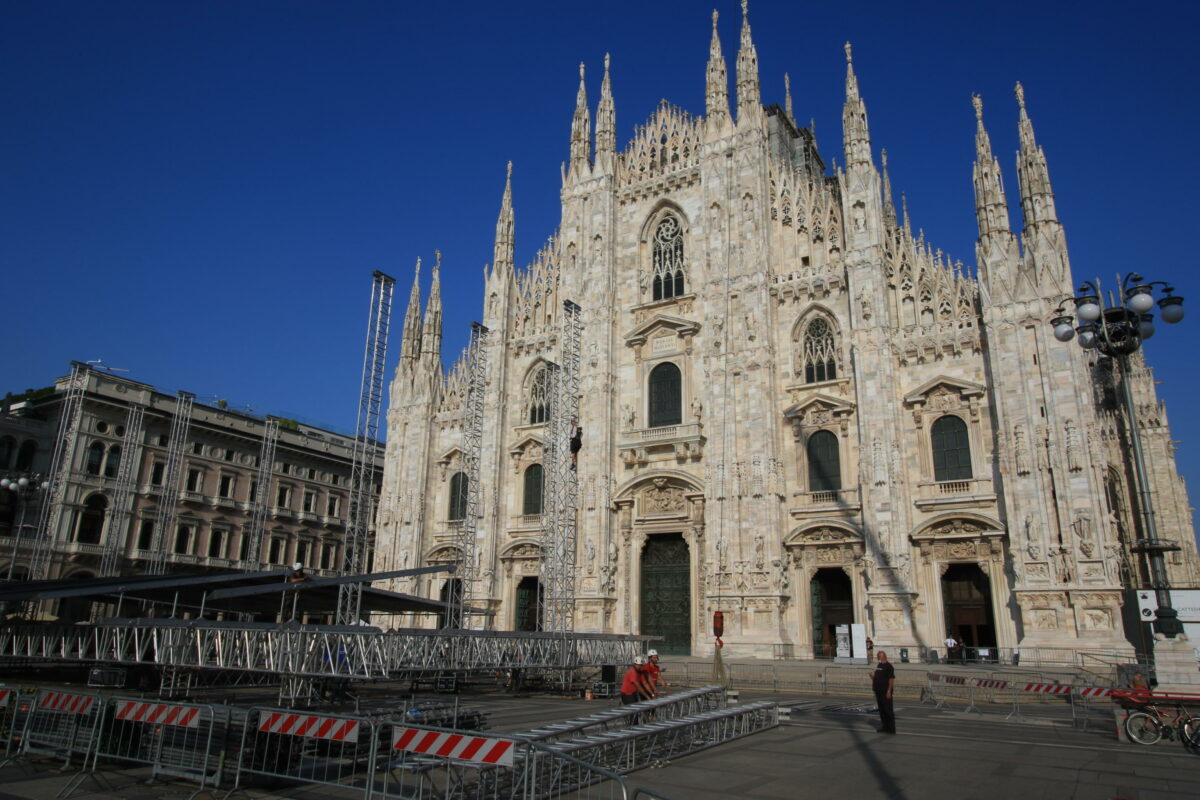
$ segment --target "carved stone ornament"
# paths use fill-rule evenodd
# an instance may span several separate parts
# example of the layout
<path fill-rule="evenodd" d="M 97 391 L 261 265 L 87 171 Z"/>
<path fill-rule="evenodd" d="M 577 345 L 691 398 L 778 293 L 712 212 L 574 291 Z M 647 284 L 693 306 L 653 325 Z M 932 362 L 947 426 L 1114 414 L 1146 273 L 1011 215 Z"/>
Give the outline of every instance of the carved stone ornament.
<path fill-rule="evenodd" d="M 662 477 L 653 479 L 652 486 L 644 490 L 642 494 L 642 510 L 644 514 L 657 514 L 685 512 L 686 506 L 683 488 L 669 485 L 668 480 Z"/>

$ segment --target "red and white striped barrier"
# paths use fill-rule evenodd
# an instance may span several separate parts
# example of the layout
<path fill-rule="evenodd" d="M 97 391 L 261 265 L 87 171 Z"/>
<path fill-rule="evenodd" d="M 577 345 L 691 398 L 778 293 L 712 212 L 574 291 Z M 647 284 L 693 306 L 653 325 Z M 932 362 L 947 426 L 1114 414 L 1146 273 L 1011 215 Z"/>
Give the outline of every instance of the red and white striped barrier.
<path fill-rule="evenodd" d="M 360 722 L 356 720 L 317 715 L 297 714 L 274 711 L 265 711 L 260 713 L 259 732 L 298 736 L 316 739 L 335 741 L 357 740 Z"/>
<path fill-rule="evenodd" d="M 513 740 L 463 735 L 454 733 L 413 728 L 397 727 L 393 733 L 393 749 L 468 762 L 512 766 L 514 762 L 514 744 Z"/>
<path fill-rule="evenodd" d="M 12 690 L 8 689 L 0 689 L 0 709 L 8 706 L 9 697 Z"/>
<path fill-rule="evenodd" d="M 990 679 L 976 679 L 975 685 L 980 688 L 1005 689 L 1008 685 L 1008 681 L 1004 680 Z"/>
<path fill-rule="evenodd" d="M 116 701 L 116 718 L 123 721 L 170 725 L 195 729 L 199 727 L 201 708 L 194 706 L 185 706 L 148 702 L 126 701 Z"/>
<path fill-rule="evenodd" d="M 45 691 L 42 696 L 39 704 L 39 708 L 60 711 L 65 711 L 73 713 L 86 714 L 90 709 L 95 698 L 95 696 L 51 691 Z"/>
<path fill-rule="evenodd" d="M 1024 687 L 1023 691 L 1029 693 L 1057 695 L 1068 695 L 1072 693 L 1075 687 L 1064 684 L 1027 683 Z"/>

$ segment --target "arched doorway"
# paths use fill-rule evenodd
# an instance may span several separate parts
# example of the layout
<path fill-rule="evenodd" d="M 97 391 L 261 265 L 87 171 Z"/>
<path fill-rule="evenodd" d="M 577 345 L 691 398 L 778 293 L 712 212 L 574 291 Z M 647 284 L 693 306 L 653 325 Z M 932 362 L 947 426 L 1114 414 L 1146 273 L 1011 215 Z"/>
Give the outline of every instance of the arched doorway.
<path fill-rule="evenodd" d="M 854 623 L 853 594 L 850 576 L 841 568 L 822 568 L 817 570 L 810 582 L 813 631 L 814 658 L 833 658 L 836 654 L 836 626 Z"/>
<path fill-rule="evenodd" d="M 514 623 L 514 630 L 534 632 L 543 630 L 543 612 L 544 590 L 537 576 L 526 576 L 521 579 L 516 588 L 516 597 Z"/>
<path fill-rule="evenodd" d="M 949 565 L 941 580 L 946 630 L 960 639 L 965 647 L 972 648 L 983 647 L 994 648 L 997 643 L 991 597 L 990 580 L 977 564 L 960 563 Z"/>
<path fill-rule="evenodd" d="M 438 628 L 462 628 L 462 581 L 457 578 L 451 578 L 444 583 L 440 592 L 440 601 L 447 606 L 438 613 Z"/>
<path fill-rule="evenodd" d="M 641 555 L 640 630 L 642 634 L 662 636 L 663 640 L 654 646 L 663 654 L 687 655 L 691 653 L 691 596 L 689 548 L 681 533 L 649 535 Z"/>

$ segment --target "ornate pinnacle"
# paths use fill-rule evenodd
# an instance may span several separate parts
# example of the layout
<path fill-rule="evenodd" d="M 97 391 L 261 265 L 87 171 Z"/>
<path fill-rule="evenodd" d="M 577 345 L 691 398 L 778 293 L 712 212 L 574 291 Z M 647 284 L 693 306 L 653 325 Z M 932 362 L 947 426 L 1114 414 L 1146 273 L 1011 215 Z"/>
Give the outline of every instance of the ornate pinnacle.
<path fill-rule="evenodd" d="M 1025 103 L 1024 92 L 1022 84 L 1018 81 L 1015 85 L 1015 93 L 1019 106 L 1022 111 L 1025 111 Z"/>
<path fill-rule="evenodd" d="M 983 102 L 979 94 L 972 94 L 972 104 L 974 108 L 977 120 L 982 122 L 982 116 Z"/>

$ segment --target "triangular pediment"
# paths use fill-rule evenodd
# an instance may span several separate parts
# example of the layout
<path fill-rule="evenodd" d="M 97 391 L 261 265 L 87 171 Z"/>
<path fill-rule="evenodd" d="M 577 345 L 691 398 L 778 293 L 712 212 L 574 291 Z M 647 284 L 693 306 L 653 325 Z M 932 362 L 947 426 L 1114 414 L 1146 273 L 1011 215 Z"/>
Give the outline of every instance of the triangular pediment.
<path fill-rule="evenodd" d="M 848 414 L 854 411 L 855 405 L 841 398 L 821 393 L 814 393 L 783 410 L 784 417 L 790 419 L 804 416 L 811 411 L 826 411 L 834 415 Z"/>
<path fill-rule="evenodd" d="M 977 383 L 943 375 L 934 378 L 924 383 L 916 389 L 905 396 L 904 400 L 905 404 L 925 403 L 930 396 L 940 393 L 949 393 L 968 398 L 983 395 L 986 387 Z"/>
<path fill-rule="evenodd" d="M 509 453 L 514 455 L 523 453 L 532 445 L 536 446 L 539 448 L 544 448 L 545 444 L 544 440 L 537 436 L 530 434 L 526 434 L 509 447 Z"/>
<path fill-rule="evenodd" d="M 656 333 L 660 331 L 668 331 L 680 337 L 692 336 L 699 331 L 700 327 L 699 323 L 666 314 L 659 314 L 624 335 L 625 341 L 628 346 L 635 346 L 643 344 Z"/>
<path fill-rule="evenodd" d="M 461 448 L 456 446 L 449 449 L 443 453 L 441 457 L 437 459 L 436 463 L 444 466 L 453 463 L 462 463 L 465 454 Z"/>

